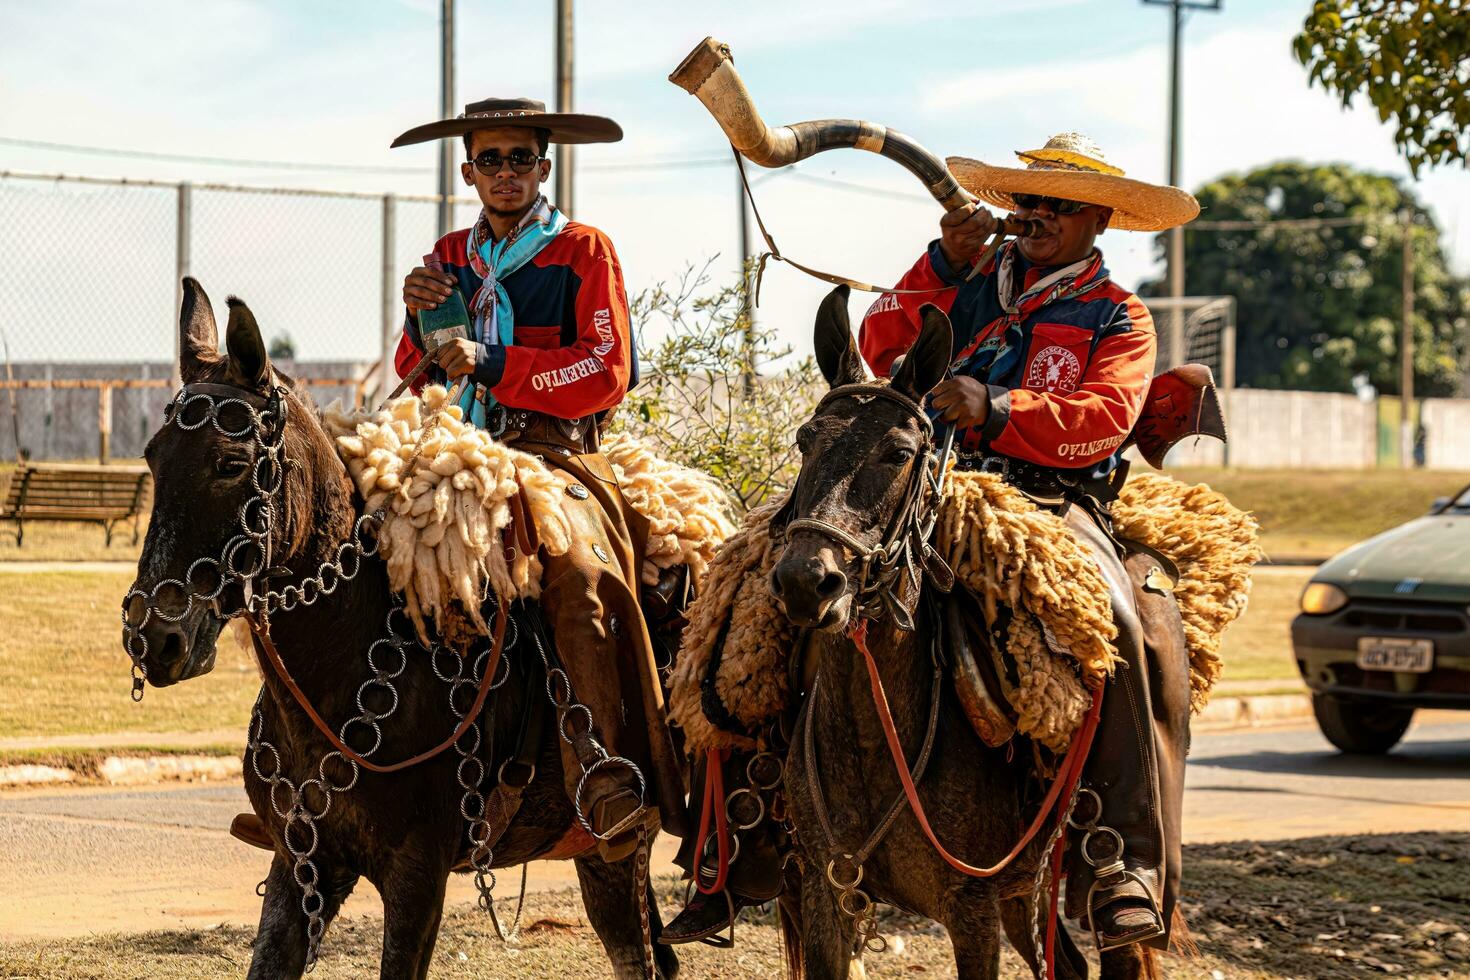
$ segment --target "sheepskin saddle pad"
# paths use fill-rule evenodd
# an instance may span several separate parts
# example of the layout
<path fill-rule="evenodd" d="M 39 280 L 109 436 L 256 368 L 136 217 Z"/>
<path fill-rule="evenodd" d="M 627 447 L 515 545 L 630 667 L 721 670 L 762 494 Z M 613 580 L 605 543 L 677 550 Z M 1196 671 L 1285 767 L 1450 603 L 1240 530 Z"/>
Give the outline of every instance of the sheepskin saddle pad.
<path fill-rule="evenodd" d="M 1055 751 L 1063 750 L 1091 704 L 1088 690 L 1108 677 L 1116 661 L 1116 633 L 1108 591 L 1094 559 L 1056 514 L 1039 506 L 995 475 L 956 471 L 948 479 L 934 542 L 990 627 L 1003 621 L 1008 672 L 1017 680 L 1008 693 L 1016 731 Z M 768 523 L 783 501 L 777 499 L 748 513 L 741 528 L 720 546 L 692 606 L 672 678 L 669 717 L 685 731 L 687 748 L 693 755 L 711 748 L 749 749 L 756 745 L 747 733 L 759 731 L 787 709 L 789 660 L 799 637 L 766 586 L 784 543 Z M 1163 476 L 1144 475 L 1131 480 L 1111 508 L 1116 534 L 1155 550 L 1172 561 L 1181 575 L 1174 588 L 1189 645 L 1192 707 L 1202 709 L 1220 672 L 1219 651 L 1223 632 L 1245 609 L 1251 585 L 1251 568 L 1260 556 L 1257 522 L 1206 485 L 1188 485 Z M 712 720 L 703 686 L 714 662 L 712 689 L 720 709 Z"/>
<path fill-rule="evenodd" d="M 572 529 L 563 510 L 568 479 L 534 455 L 518 451 L 464 420 L 460 406 L 449 404 L 444 386 L 429 386 L 421 395 L 396 398 L 374 413 L 334 402 L 321 412 L 321 421 L 364 501 L 365 513 L 382 512 L 381 546 L 392 588 L 403 596 L 407 612 L 425 643 L 433 636 L 486 635 L 489 630 L 479 610 L 490 593 L 507 600 L 537 598 L 541 583 L 541 556 L 566 554 Z M 721 543 L 734 531 L 729 497 L 715 479 L 662 458 L 642 441 L 615 435 L 602 446 L 628 503 L 649 522 L 649 537 L 640 574 L 644 584 L 657 584 L 662 570 L 686 564 L 697 590 Z M 506 548 L 501 537 L 515 515 L 534 524 L 535 549 Z"/>

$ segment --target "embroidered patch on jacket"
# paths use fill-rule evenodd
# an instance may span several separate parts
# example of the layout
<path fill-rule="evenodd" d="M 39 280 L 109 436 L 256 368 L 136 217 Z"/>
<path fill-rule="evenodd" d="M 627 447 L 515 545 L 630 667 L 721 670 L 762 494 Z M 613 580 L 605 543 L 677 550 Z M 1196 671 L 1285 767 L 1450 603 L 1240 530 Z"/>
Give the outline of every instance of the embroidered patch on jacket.
<path fill-rule="evenodd" d="M 1031 359 L 1024 382 L 1027 388 L 1043 389 L 1049 392 L 1070 392 L 1076 390 L 1081 371 L 1081 364 L 1076 354 L 1064 347 L 1053 345 L 1041 350 Z"/>

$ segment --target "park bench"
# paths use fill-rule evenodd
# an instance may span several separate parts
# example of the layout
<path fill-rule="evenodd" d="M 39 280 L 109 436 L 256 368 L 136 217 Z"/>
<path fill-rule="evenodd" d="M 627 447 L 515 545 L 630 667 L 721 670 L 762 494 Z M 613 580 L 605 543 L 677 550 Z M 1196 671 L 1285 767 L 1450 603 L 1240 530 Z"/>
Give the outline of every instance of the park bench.
<path fill-rule="evenodd" d="M 104 529 L 109 547 L 115 524 L 131 519 L 133 525 L 133 544 L 137 543 L 139 535 L 139 516 L 146 501 L 150 484 L 149 470 L 144 466 L 113 466 L 78 464 L 39 464 L 21 463 L 13 473 L 0 512 L 0 520 L 16 521 L 16 544 L 22 546 L 25 521 L 40 521 L 100 523 Z"/>

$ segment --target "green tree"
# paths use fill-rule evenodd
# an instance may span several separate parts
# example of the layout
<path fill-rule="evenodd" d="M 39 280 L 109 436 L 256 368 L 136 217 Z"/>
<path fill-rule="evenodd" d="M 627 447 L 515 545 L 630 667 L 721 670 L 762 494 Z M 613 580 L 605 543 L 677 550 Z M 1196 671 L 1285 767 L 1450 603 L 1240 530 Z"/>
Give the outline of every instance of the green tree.
<path fill-rule="evenodd" d="M 1245 386 L 1334 391 L 1351 391 L 1353 376 L 1364 375 L 1383 393 L 1398 392 L 1404 227 L 1400 214 L 1412 214 L 1416 395 L 1450 395 L 1459 391 L 1470 303 L 1470 289 L 1449 271 L 1433 218 L 1396 179 L 1361 172 L 1347 165 L 1281 162 L 1215 180 L 1196 191 L 1206 220 L 1252 222 L 1246 229 L 1185 228 L 1186 292 L 1195 295 L 1231 295 L 1237 299 L 1237 382 Z M 1142 294 L 1162 292 L 1161 282 L 1142 286 Z M 1292 223 L 1283 219 L 1319 219 L 1322 223 Z M 1155 241 L 1162 255 L 1165 235 Z"/>
<path fill-rule="evenodd" d="M 688 270 L 675 289 L 658 285 L 636 296 L 629 307 L 640 344 L 641 384 L 629 393 L 614 425 L 650 442 L 667 458 L 712 475 L 728 488 L 741 511 L 790 486 L 800 465 L 793 438 L 796 428 L 808 419 L 823 389 L 813 357 L 792 361 L 790 348 L 777 345 L 775 331 L 751 327 L 745 293 L 739 284 L 711 288 L 707 265 L 701 270 Z M 646 339 L 658 325 L 662 339 L 650 344 Z"/>
<path fill-rule="evenodd" d="M 289 333 L 284 331 L 271 338 L 268 349 L 268 356 L 274 360 L 295 360 L 296 352 L 293 339 Z"/>
<path fill-rule="evenodd" d="M 1470 140 L 1470 5 L 1464 0 L 1316 0 L 1293 44 L 1295 56 L 1309 71 L 1309 84 L 1320 83 L 1327 90 L 1339 94 L 1345 108 L 1358 92 L 1366 95 L 1384 122 L 1394 121 L 1394 138 L 1416 177 L 1422 165 L 1457 160 L 1464 164 Z"/>

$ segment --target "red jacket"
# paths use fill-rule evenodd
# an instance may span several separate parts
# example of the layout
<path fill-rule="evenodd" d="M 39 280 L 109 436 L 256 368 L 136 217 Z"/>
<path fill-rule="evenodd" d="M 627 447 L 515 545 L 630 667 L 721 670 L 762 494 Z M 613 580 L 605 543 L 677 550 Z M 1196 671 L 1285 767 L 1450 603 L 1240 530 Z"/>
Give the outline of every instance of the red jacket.
<path fill-rule="evenodd" d="M 481 342 L 472 377 L 510 408 L 532 409 L 564 418 L 579 418 L 616 407 L 636 378 L 637 369 L 622 271 L 612 244 L 599 229 L 570 221 L 561 233 L 520 269 L 502 279 L 516 317 L 513 346 Z M 445 270 L 456 277 L 467 308 L 482 282 L 468 263 L 466 248 L 469 229 L 452 232 L 436 244 L 433 251 Z M 400 377 L 406 376 L 424 355 L 416 316 L 409 312 L 394 362 Z M 417 391 L 430 382 L 444 383 L 444 374 L 435 366 L 413 387 Z"/>
<path fill-rule="evenodd" d="M 987 386 L 991 408 L 985 425 L 957 433 L 957 445 L 968 451 L 984 451 L 1085 475 L 1105 475 L 1114 469 L 1119 449 L 1141 412 L 1155 362 L 1156 340 L 1152 318 L 1137 296 L 1111 282 L 1099 255 L 1056 295 L 1046 289 L 1035 309 L 1022 298 L 1017 314 L 1008 314 L 999 302 L 995 259 L 972 280 L 965 282 L 970 269 L 951 270 L 936 241 L 896 286 L 924 293 L 883 295 L 871 306 L 860 327 L 860 351 L 876 374 L 886 377 L 895 358 L 908 350 L 920 330 L 919 309 L 930 303 L 949 313 L 954 330 L 953 373 L 972 376 Z M 1026 291 L 1055 270 L 1026 266 L 1017 256 Z"/>

